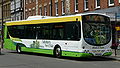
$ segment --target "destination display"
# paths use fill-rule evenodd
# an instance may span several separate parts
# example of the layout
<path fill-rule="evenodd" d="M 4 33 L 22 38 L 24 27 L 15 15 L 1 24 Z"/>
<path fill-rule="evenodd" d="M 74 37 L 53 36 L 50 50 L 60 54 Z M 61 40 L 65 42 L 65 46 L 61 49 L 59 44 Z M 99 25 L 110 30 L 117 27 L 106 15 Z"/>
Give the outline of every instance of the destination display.
<path fill-rule="evenodd" d="M 103 22 L 108 21 L 110 20 L 106 17 L 101 15 L 85 15 L 84 17 L 83 15 L 83 20 L 86 21 L 96 21 Z"/>

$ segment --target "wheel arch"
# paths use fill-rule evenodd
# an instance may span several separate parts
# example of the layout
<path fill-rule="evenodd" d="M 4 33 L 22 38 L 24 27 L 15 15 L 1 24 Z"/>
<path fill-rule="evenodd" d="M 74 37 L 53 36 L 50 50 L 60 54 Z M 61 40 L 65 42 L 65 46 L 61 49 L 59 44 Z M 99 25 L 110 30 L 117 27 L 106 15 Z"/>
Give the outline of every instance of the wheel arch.
<path fill-rule="evenodd" d="M 54 47 L 53 51 L 53 55 L 58 58 L 60 58 L 62 55 L 62 50 L 60 46 L 61 45 L 56 44 Z M 60 48 L 60 55 L 58 57 L 56 54 L 56 49 L 59 48 Z"/>
<path fill-rule="evenodd" d="M 59 47 L 61 49 L 60 45 L 57 44 L 55 45 L 53 50 L 54 50 Z"/>
<path fill-rule="evenodd" d="M 23 47 L 27 47 L 25 45 L 21 43 L 17 43 L 16 46 L 17 47 L 18 46 Z"/>

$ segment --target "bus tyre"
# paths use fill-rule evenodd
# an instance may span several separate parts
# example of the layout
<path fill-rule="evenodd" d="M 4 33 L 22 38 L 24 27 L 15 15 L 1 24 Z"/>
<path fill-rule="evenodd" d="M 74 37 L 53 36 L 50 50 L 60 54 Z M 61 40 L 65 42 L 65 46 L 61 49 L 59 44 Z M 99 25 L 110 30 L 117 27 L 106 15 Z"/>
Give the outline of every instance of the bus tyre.
<path fill-rule="evenodd" d="M 21 48 L 18 44 L 18 46 L 16 48 L 17 53 L 22 53 Z"/>
<path fill-rule="evenodd" d="M 61 56 L 61 48 L 60 47 L 56 47 L 54 50 L 54 56 L 58 58 L 62 57 Z"/>

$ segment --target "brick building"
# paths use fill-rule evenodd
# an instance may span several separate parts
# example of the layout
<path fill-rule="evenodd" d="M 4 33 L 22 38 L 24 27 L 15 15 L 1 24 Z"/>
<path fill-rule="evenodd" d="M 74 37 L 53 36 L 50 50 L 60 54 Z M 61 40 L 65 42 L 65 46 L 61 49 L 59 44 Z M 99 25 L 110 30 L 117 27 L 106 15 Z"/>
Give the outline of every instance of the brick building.
<path fill-rule="evenodd" d="M 120 0 L 25 0 L 25 14 L 26 18 L 29 16 L 37 15 L 48 16 L 59 16 L 69 14 L 74 14 L 88 12 L 93 11 L 97 12 L 96 11 L 100 12 L 97 10 L 102 10 L 106 9 L 120 6 Z M 106 12 L 108 12 L 107 10 Z"/>
<path fill-rule="evenodd" d="M 25 14 L 26 18 L 30 16 L 36 15 L 49 16 L 57 16 L 60 15 L 58 16 L 65 15 L 65 8 L 66 4 L 65 6 L 65 0 L 26 0 L 25 5 Z"/>
<path fill-rule="evenodd" d="M 60 16 L 72 14 L 84 13 L 88 13 L 92 12 L 97 13 L 104 13 L 110 16 L 112 22 L 113 32 L 113 42 L 116 42 L 117 44 L 118 40 L 120 44 L 120 31 L 115 30 L 116 26 L 120 27 L 120 0 L 24 0 L 26 1 L 25 4 L 25 9 L 24 14 L 25 12 L 25 16 L 26 20 L 29 16 L 41 15 L 42 16 Z"/>
<path fill-rule="evenodd" d="M 11 4 L 11 8 L 10 6 L 11 10 L 10 8 L 11 12 L 11 19 L 12 21 L 19 20 L 23 20 L 24 18 L 24 0 L 10 0 L 11 2 L 10 1 Z"/>
<path fill-rule="evenodd" d="M 6 21 L 10 21 L 10 0 L 3 0 L 3 15 L 4 23 Z M 2 19 L 2 0 L 0 0 L 0 23 Z"/>

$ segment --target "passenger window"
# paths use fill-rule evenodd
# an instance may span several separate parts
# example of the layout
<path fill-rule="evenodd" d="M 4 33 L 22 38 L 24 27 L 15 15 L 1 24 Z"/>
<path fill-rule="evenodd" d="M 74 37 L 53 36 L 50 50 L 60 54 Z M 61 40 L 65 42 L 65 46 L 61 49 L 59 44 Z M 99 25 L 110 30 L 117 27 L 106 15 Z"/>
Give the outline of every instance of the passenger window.
<path fill-rule="evenodd" d="M 66 34 L 65 32 L 66 36 L 65 34 L 67 40 L 78 40 L 79 36 L 79 27 L 77 25 L 79 24 L 73 23 L 69 23 L 67 24 L 66 25 L 66 31 L 65 29 Z"/>

